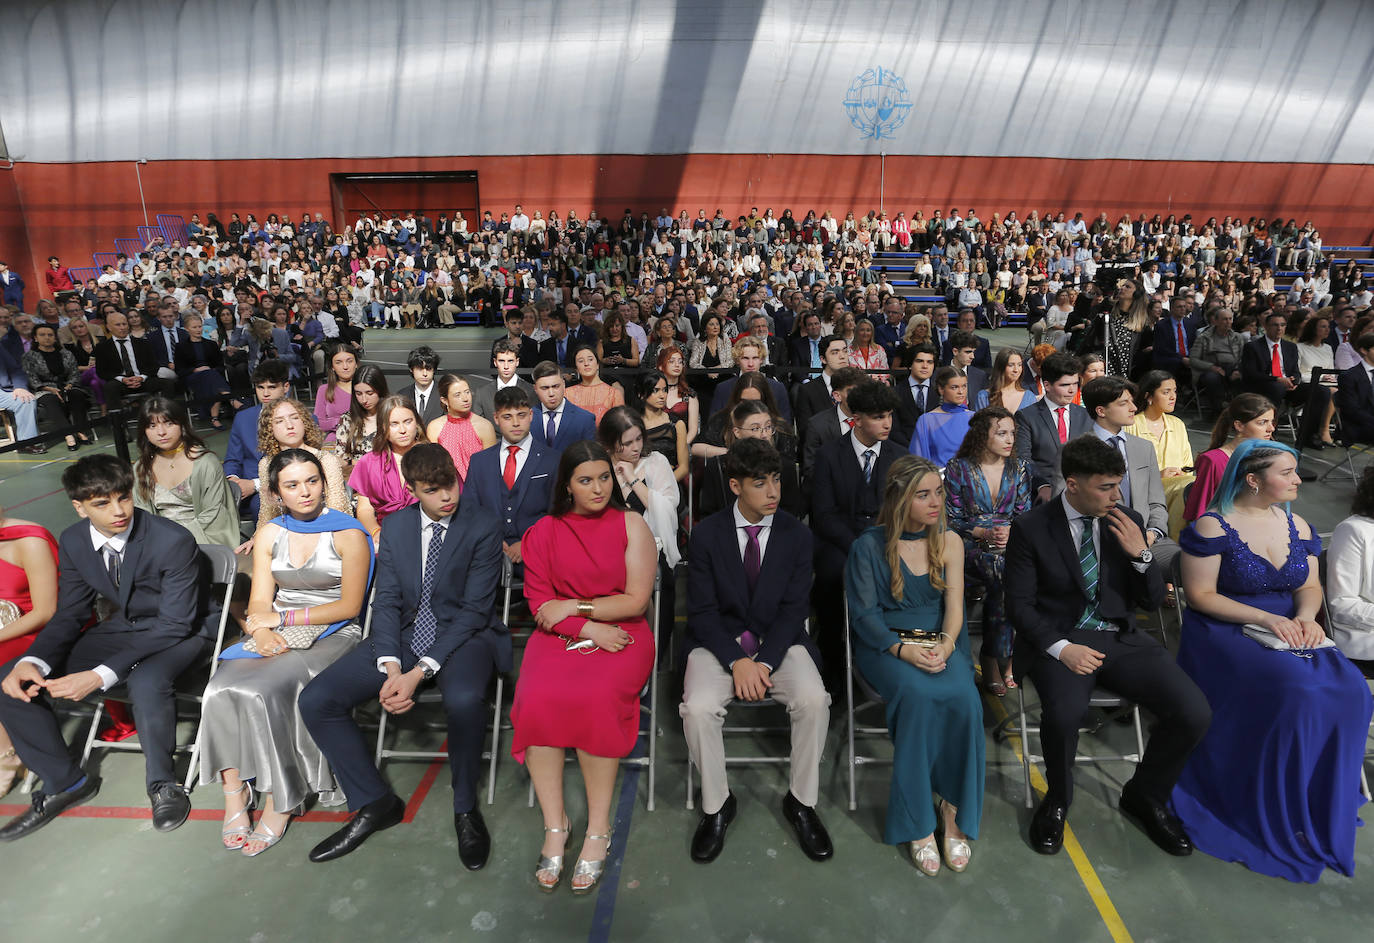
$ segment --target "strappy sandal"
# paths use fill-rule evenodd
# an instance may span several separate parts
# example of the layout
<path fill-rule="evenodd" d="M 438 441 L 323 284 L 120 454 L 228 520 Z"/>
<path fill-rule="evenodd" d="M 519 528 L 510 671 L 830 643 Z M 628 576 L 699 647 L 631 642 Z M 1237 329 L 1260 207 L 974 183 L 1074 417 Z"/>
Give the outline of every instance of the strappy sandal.
<path fill-rule="evenodd" d="M 930 877 L 937 877 L 940 871 L 940 855 L 935 838 L 934 837 L 924 842 L 913 841 L 908 843 L 908 852 L 913 863 L 921 874 Z"/>
<path fill-rule="evenodd" d="M 1008 687 L 1004 680 L 996 659 L 984 656 L 980 660 L 980 669 L 982 684 L 985 691 L 999 698 L 1005 697 Z"/>
<path fill-rule="evenodd" d="M 267 851 L 283 838 L 289 825 L 290 817 L 287 817 L 287 826 L 284 826 L 281 833 L 276 833 L 260 820 L 257 826 L 249 835 L 243 847 L 246 849 L 248 843 L 256 841 L 264 842 L 264 846 L 254 852 L 242 851 L 243 855 L 247 857 L 255 857 Z"/>
<path fill-rule="evenodd" d="M 572 891 L 574 895 L 583 895 L 588 894 L 596 887 L 603 875 L 605 867 L 611 848 L 612 832 L 604 835 L 593 835 L 589 834 L 584 837 L 584 848 L 587 841 L 602 840 L 606 842 L 605 854 L 600 860 L 592 861 L 580 858 L 576 861 L 572 877 Z M 580 887 L 576 882 L 579 877 L 590 878 L 590 883 Z"/>
<path fill-rule="evenodd" d="M 941 800 L 939 812 L 942 850 L 945 864 L 950 870 L 959 873 L 965 871 L 971 861 L 971 846 L 967 840 L 953 837 L 946 834 L 944 809 L 954 809 L 945 800 Z M 962 859 L 961 863 L 956 864 L 955 859 Z"/>
<path fill-rule="evenodd" d="M 1009 660 L 1004 670 L 1002 668 L 1003 683 L 1008 690 L 1016 690 L 1019 686 L 1015 680 L 1013 667 Z"/>
<path fill-rule="evenodd" d="M 565 855 L 545 856 L 541 854 L 534 875 L 538 888 L 543 892 L 552 893 L 561 882 L 564 859 Z M 549 833 L 567 835 L 571 824 L 565 819 L 565 824 L 563 828 L 545 827 L 544 832 Z M 553 878 L 552 883 L 541 878 L 540 874 L 546 872 L 552 874 Z"/>
<path fill-rule="evenodd" d="M 252 831 L 251 814 L 255 804 L 255 796 L 248 782 L 243 781 L 238 789 L 230 790 L 222 790 L 225 797 L 238 796 L 248 789 L 248 797 L 242 809 L 231 817 L 226 823 L 226 827 L 222 831 L 222 837 L 223 847 L 228 851 L 240 851 L 247 842 Z M 245 824 L 235 826 L 231 824 L 241 818 L 246 819 Z M 242 840 L 234 844 L 230 844 L 230 840 L 240 836 Z"/>

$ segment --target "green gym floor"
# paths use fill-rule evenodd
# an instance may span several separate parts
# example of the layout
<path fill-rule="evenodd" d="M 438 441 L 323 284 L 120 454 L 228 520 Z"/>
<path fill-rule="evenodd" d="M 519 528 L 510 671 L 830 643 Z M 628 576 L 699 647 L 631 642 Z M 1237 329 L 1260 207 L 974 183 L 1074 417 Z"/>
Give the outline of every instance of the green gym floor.
<path fill-rule="evenodd" d="M 1289 884 L 1201 854 L 1169 858 L 1114 809 L 1131 764 L 1112 760 L 1081 765 L 1064 852 L 1048 859 L 1029 850 L 1019 741 L 994 738 L 993 730 L 1017 700 L 987 698 L 988 766 L 983 825 L 968 872 L 923 878 L 897 849 L 880 844 L 889 773 L 885 766 L 859 767 L 857 812 L 847 812 L 844 691 L 833 692 L 831 743 L 823 761 L 820 813 L 835 842 L 835 860 L 819 865 L 803 857 L 778 810 L 787 783 L 785 766 L 732 767 L 730 779 L 740 805 L 723 855 L 710 866 L 691 863 L 687 851 L 698 813 L 685 810 L 685 748 L 675 707 L 680 683 L 665 669 L 659 694 L 656 810 L 647 811 L 648 772 L 626 768 L 615 810 L 615 834 L 609 871 L 595 895 L 574 899 L 565 882 L 553 896 L 538 893 L 531 878 L 541 839 L 540 814 L 526 805 L 527 778 L 509 755 L 509 731 L 502 738 L 494 804 L 482 808 L 494 841 L 491 862 L 483 872 L 466 872 L 457 859 L 446 763 L 390 761 L 384 770 L 408 805 L 405 824 L 372 837 L 356 854 L 326 865 L 309 864 L 305 853 L 343 820 L 339 810 L 317 810 L 293 823 L 281 844 L 254 860 L 219 850 L 221 799 L 214 785 L 194 790 L 192 819 L 170 835 L 151 830 L 140 754 L 107 751 L 92 762 L 105 783 L 97 797 L 28 839 L 0 847 L 0 939 L 18 941 L 417 941 L 446 940 L 691 941 L 1019 941 L 1352 941 L 1368 939 L 1374 916 L 1374 841 L 1368 828 L 1359 835 L 1354 880 L 1328 871 L 1317 886 Z M 75 520 L 58 478 L 73 455 L 59 447 L 44 456 L 0 455 L 0 502 L 7 514 L 37 521 L 56 533 Z M 494 331 L 369 332 L 366 360 L 403 370 L 406 351 L 424 340 L 443 352 L 444 368 L 482 370 Z M 1297 509 L 1324 533 L 1346 516 L 1352 484 L 1304 484 Z M 1125 752 L 1134 744 L 1129 728 L 1110 722 L 1082 742 L 1084 752 Z M 419 714 L 398 730 L 397 743 L 433 749 L 443 737 Z M 577 775 L 569 771 L 572 860 L 586 822 Z M 729 740 L 731 751 L 786 752 L 785 738 Z M 5 818 L 21 811 L 28 799 L 16 789 L 0 806 Z M 866 738 L 860 752 L 890 756 L 885 738 Z M 1022 345 L 1023 330 L 998 331 L 994 343 Z M 1206 447 L 1194 417 L 1194 430 L 1194 450 Z M 1170 639 L 1177 640 L 1175 616 L 1167 613 Z M 84 720 L 72 718 L 69 729 L 84 734 Z M 225 436 L 211 436 L 212 447 L 222 451 Z M 182 738 L 195 734 L 188 718 Z"/>

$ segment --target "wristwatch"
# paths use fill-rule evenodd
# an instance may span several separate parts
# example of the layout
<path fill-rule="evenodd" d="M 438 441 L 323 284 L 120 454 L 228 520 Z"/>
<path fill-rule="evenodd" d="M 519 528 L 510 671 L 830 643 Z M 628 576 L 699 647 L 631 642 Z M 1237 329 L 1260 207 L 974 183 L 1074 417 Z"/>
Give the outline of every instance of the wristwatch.
<path fill-rule="evenodd" d="M 417 662 L 417 667 L 421 670 L 422 676 L 422 680 L 431 680 L 435 675 L 435 670 L 431 665 L 423 661 Z"/>
<path fill-rule="evenodd" d="M 1151 564 L 1153 561 L 1153 552 L 1147 547 L 1136 557 L 1134 558 L 1135 562 L 1146 564 Z"/>

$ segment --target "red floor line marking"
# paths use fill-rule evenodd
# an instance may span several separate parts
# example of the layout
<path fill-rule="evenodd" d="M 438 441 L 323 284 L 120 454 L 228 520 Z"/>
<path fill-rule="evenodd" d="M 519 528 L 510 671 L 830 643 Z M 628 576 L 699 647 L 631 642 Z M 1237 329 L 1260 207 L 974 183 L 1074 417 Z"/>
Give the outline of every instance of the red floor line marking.
<path fill-rule="evenodd" d="M 63 489 L 59 488 L 45 494 L 37 496 L 15 504 L 6 506 L 11 510 L 15 509 L 36 501 L 40 500 L 62 493 Z"/>
<path fill-rule="evenodd" d="M 429 765 L 415 791 L 407 804 L 402 823 L 408 824 L 412 822 L 416 814 L 428 795 L 436 780 L 443 762 L 442 760 L 435 760 Z M 447 749 L 446 742 L 441 749 Z"/>
<path fill-rule="evenodd" d="M 93 806 L 79 806 L 62 812 L 59 818 L 146 819 L 151 818 L 151 809 L 146 807 Z M 297 817 L 301 822 L 343 822 L 348 820 L 350 813 L 343 811 L 313 811 Z M 211 809 L 193 809 L 188 817 L 192 820 L 203 821 L 217 821 L 223 817 L 223 811 Z M 31 806 L 25 805 L 0 804 L 0 815 L 8 816 L 20 814 L 28 810 Z"/>

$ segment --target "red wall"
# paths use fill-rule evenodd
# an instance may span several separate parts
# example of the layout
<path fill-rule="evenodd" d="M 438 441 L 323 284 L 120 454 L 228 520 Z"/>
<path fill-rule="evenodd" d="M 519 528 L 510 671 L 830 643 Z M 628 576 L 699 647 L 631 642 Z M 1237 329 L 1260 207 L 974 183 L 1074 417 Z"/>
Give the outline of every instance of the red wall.
<path fill-rule="evenodd" d="M 1370 243 L 1374 211 L 1374 167 L 1366 165 L 1183 162 L 1025 158 L 892 156 L 880 174 L 880 158 L 867 155 L 683 155 L 519 156 L 432 158 L 185 161 L 151 162 L 141 167 L 148 214 L 216 212 L 226 224 L 232 211 L 257 215 L 331 211 L 330 173 L 477 171 L 482 207 L 498 214 L 521 202 L 526 212 L 575 209 L 584 218 L 593 209 L 616 220 L 627 205 L 635 211 L 722 209 L 732 217 L 754 205 L 803 214 L 809 209 L 862 213 L 878 206 L 881 181 L 886 212 L 976 207 L 981 218 L 1013 210 L 1023 217 L 1032 209 L 1086 213 L 1192 213 L 1195 219 L 1229 214 L 1290 216 L 1314 221 L 1328 245 Z M 68 164 L 18 163 L 11 172 L 0 170 L 0 249 L 33 287 L 45 257 L 55 252 L 69 265 L 89 265 L 91 251 L 111 250 L 114 237 L 131 235 L 144 218 L 132 161 Z M 27 245 L 28 267 L 19 253 Z"/>

